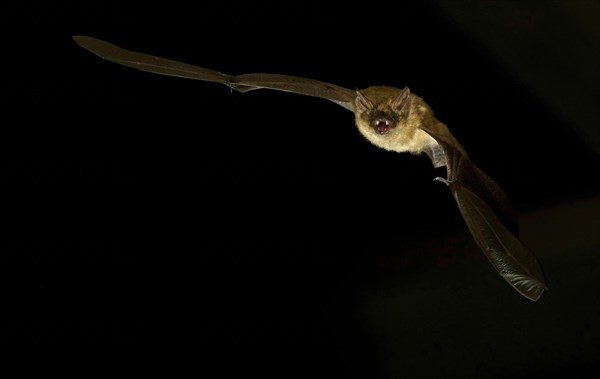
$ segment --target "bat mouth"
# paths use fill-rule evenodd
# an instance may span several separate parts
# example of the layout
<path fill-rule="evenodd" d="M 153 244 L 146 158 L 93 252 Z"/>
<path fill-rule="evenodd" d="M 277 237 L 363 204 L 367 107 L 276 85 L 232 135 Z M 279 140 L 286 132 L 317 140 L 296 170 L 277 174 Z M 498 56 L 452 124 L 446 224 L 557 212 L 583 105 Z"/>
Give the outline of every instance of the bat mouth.
<path fill-rule="evenodd" d="M 373 128 L 377 134 L 387 134 L 391 129 L 391 125 L 389 121 L 382 119 L 378 120 L 376 120 L 373 124 Z"/>

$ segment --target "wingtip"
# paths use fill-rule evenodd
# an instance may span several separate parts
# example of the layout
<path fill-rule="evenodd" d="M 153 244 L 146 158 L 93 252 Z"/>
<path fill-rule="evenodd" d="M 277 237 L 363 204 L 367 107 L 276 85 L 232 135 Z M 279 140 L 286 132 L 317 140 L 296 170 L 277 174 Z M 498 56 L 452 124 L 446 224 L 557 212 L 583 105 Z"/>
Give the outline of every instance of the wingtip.
<path fill-rule="evenodd" d="M 94 40 L 94 38 L 82 35 L 73 35 L 72 38 L 78 45 L 83 46 L 87 40 L 87 42 Z"/>
<path fill-rule="evenodd" d="M 523 293 L 524 296 L 530 300 L 534 302 L 538 302 L 547 290 L 547 287 L 542 288 L 542 289 L 533 293 L 527 294 Z"/>
<path fill-rule="evenodd" d="M 73 35 L 72 38 L 76 44 L 83 48 L 85 48 L 85 41 L 91 37 L 88 37 L 80 35 Z"/>

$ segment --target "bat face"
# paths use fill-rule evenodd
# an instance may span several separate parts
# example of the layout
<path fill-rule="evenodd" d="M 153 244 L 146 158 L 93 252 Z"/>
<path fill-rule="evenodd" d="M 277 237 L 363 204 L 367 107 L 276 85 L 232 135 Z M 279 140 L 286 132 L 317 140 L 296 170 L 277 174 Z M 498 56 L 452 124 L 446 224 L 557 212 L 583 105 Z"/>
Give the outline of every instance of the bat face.
<path fill-rule="evenodd" d="M 434 139 L 419 128 L 426 108 L 420 104 L 420 99 L 411 94 L 407 86 L 403 90 L 399 88 L 374 86 L 357 92 L 355 103 L 355 122 L 361 134 L 372 143 L 387 150 L 398 152 L 411 152 L 417 154 L 423 151 L 423 149 L 435 143 Z"/>

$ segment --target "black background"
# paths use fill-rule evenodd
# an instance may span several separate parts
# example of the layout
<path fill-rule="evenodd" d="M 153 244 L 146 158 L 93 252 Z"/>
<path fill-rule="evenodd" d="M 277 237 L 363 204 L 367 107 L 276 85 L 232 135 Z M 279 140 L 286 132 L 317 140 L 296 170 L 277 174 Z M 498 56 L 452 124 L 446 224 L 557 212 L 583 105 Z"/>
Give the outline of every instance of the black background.
<path fill-rule="evenodd" d="M 0 169 L 3 190 L 2 287 L 4 307 L 0 333 L 4 341 L 36 345 L 52 366 L 94 372 L 124 366 L 132 372 L 175 374 L 183 370 L 222 378 L 254 374 L 266 377 L 390 378 L 405 377 L 541 377 L 550 373 L 575 374 L 598 366 L 600 304 L 597 284 L 599 200 L 598 155 L 558 112 L 497 59 L 479 40 L 433 2 L 405 2 L 395 10 L 376 2 L 343 8 L 319 2 L 262 3 L 178 2 L 150 4 L 117 1 L 39 3 L 3 2 L 2 143 Z M 100 38 L 127 48 L 231 73 L 269 72 L 308 77 L 355 89 L 374 85 L 407 86 L 426 101 L 468 151 L 472 160 L 504 188 L 522 218 L 522 240 L 534 250 L 546 269 L 550 291 L 536 304 L 521 297 L 492 270 L 469 236 L 449 190 L 431 179 L 439 175 L 426 157 L 391 153 L 373 147 L 357 133 L 351 112 L 326 101 L 273 91 L 233 93 L 224 86 L 144 73 L 104 61 L 78 47 L 70 37 L 79 34 Z M 543 38 L 543 7 L 533 2 L 512 9 L 523 17 L 505 27 L 527 37 Z"/>

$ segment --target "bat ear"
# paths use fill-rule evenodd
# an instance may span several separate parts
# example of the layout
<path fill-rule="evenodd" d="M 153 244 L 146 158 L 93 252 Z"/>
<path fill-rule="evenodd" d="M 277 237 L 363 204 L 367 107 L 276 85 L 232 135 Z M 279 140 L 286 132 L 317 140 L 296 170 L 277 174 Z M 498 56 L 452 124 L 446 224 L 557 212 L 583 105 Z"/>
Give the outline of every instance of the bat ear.
<path fill-rule="evenodd" d="M 373 105 L 361 92 L 357 90 L 356 93 L 356 100 L 355 98 L 356 110 L 361 113 L 362 113 L 367 111 L 373 109 Z"/>
<path fill-rule="evenodd" d="M 401 93 L 391 101 L 391 105 L 394 110 L 401 114 L 407 115 L 410 109 L 411 101 L 410 92 L 409 87 L 405 86 Z"/>

